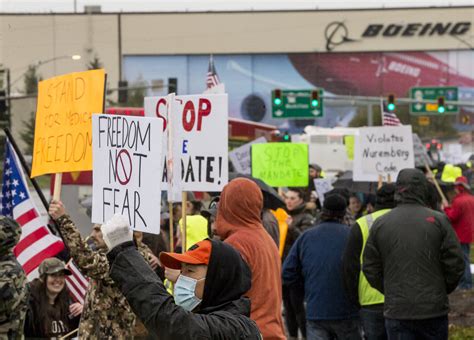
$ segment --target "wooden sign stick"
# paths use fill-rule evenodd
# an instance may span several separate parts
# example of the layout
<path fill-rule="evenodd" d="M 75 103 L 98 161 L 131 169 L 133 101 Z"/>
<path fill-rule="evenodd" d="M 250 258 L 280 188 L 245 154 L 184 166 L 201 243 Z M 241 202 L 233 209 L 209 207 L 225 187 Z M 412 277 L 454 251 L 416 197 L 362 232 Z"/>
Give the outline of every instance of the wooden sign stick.
<path fill-rule="evenodd" d="M 56 173 L 55 175 L 55 179 L 53 193 L 53 198 L 55 201 L 59 201 L 60 200 L 62 184 L 62 173 Z"/>
<path fill-rule="evenodd" d="M 182 253 L 186 252 L 187 248 L 187 229 L 186 220 L 187 200 L 187 194 L 184 190 L 182 193 L 182 232 L 181 236 L 182 242 Z"/>
<path fill-rule="evenodd" d="M 171 202 L 169 202 L 169 235 L 169 250 L 170 252 L 174 252 L 174 228 L 173 209 L 173 203 Z"/>

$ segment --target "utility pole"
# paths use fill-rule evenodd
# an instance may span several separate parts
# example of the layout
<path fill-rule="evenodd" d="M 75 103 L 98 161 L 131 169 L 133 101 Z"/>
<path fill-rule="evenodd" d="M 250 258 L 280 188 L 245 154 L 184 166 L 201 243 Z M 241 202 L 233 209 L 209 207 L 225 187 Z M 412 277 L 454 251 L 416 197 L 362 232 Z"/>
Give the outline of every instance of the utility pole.
<path fill-rule="evenodd" d="M 373 126 L 373 107 L 371 103 L 369 104 L 367 104 L 367 113 L 368 117 L 367 121 L 368 126 Z"/>

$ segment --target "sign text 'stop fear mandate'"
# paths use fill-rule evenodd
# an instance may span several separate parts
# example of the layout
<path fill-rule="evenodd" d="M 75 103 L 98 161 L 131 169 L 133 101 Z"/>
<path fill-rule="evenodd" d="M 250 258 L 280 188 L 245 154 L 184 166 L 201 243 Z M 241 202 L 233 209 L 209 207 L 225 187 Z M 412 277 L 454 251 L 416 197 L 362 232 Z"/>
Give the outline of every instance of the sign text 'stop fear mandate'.
<path fill-rule="evenodd" d="M 103 111 L 104 98 L 105 70 L 93 70 L 84 72 L 74 73 L 56 77 L 40 82 L 39 87 L 35 129 L 35 135 L 33 157 L 32 178 L 43 174 L 65 172 L 92 170 L 92 132 L 91 114 Z"/>

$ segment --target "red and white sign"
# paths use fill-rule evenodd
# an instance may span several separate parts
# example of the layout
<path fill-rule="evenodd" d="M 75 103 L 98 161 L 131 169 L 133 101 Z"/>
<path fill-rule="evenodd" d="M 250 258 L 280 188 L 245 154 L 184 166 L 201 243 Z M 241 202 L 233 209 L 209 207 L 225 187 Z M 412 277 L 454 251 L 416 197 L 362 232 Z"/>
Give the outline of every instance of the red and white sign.
<path fill-rule="evenodd" d="M 172 170 L 169 168 L 162 178 L 163 182 L 167 182 L 167 175 L 171 170 L 173 174 L 173 192 L 177 187 L 181 191 L 221 191 L 223 187 L 228 181 L 228 96 L 224 94 L 204 94 L 202 95 L 178 96 L 170 95 L 166 97 L 145 97 L 145 115 L 149 117 L 156 117 L 162 120 L 164 125 L 164 136 L 168 139 L 164 143 L 164 148 L 167 152 L 163 164 L 169 164 L 172 159 Z"/>

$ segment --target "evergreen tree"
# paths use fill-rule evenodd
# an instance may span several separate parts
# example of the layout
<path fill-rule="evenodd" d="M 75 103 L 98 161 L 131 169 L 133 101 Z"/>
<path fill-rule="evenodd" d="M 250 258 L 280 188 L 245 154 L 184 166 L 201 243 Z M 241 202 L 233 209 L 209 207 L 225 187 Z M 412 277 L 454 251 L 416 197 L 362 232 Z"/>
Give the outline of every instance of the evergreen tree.
<path fill-rule="evenodd" d="M 100 69 L 103 68 L 103 64 L 102 63 L 97 55 L 95 55 L 93 59 L 89 61 L 89 62 L 87 66 L 88 70 Z"/>
<path fill-rule="evenodd" d="M 27 94 L 36 94 L 38 89 L 38 83 L 41 79 L 42 80 L 40 75 L 38 75 L 37 70 L 37 66 L 35 65 L 29 65 L 27 70 L 24 75 L 24 92 Z"/>
<path fill-rule="evenodd" d="M 24 152 L 27 155 L 32 155 L 33 151 L 34 138 L 35 124 L 35 113 L 33 112 L 32 111 L 29 120 L 23 121 L 24 129 L 20 132 L 20 136 L 26 145 Z"/>

